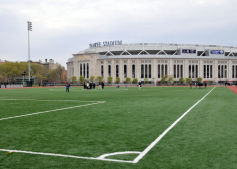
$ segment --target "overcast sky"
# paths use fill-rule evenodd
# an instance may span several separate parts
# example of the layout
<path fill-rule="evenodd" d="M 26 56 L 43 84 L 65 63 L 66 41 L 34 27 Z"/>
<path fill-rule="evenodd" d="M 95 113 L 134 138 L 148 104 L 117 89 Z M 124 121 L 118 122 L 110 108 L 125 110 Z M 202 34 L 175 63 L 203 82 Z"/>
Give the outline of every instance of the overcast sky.
<path fill-rule="evenodd" d="M 0 0 L 0 60 L 21 61 L 27 60 L 27 21 L 30 20 L 33 24 L 33 30 L 30 34 L 31 44 L 31 60 L 37 61 L 51 58 L 65 66 L 68 58 L 72 57 L 72 54 L 87 48 L 89 43 L 101 41 L 117 40 L 121 40 L 125 43 L 138 43 L 142 42 L 147 43 L 151 42 L 166 43 L 204 44 L 237 46 L 237 0 Z"/>

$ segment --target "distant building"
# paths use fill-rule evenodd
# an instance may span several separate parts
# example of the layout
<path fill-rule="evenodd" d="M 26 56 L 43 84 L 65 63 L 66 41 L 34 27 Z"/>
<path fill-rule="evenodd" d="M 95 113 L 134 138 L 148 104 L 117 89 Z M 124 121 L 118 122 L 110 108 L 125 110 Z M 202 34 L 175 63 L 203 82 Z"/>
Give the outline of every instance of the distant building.
<path fill-rule="evenodd" d="M 59 65 L 61 64 L 55 63 L 53 59 L 49 59 L 49 62 L 48 59 L 45 59 L 45 62 L 43 62 L 40 60 L 39 62 L 35 62 L 33 63 L 38 63 L 46 67 L 50 70 L 52 70 L 58 68 L 58 67 L 62 65 Z"/>
<path fill-rule="evenodd" d="M 132 79 L 136 78 L 140 81 L 147 79 L 150 81 L 160 81 L 165 76 L 174 78 L 174 81 L 179 81 L 180 78 L 190 78 L 195 82 L 199 76 L 205 81 L 221 82 L 226 81 L 230 81 L 237 82 L 237 47 L 210 45 L 171 44 L 153 43 L 141 43 L 129 44 L 115 43 L 109 43 L 109 44 L 102 42 L 90 44 L 89 48 L 73 55 L 73 58 L 70 58 L 67 63 L 68 80 L 71 80 L 72 76 L 76 76 L 78 80 L 79 76 L 84 76 L 87 80 L 91 76 L 102 76 L 106 82 L 108 77 L 112 77 L 114 82 L 117 76 L 120 78 L 121 82 L 125 81 L 127 77 Z"/>
<path fill-rule="evenodd" d="M 74 58 L 70 58 L 69 60 L 68 58 L 67 67 L 67 81 L 71 81 L 72 76 L 74 76 Z"/>

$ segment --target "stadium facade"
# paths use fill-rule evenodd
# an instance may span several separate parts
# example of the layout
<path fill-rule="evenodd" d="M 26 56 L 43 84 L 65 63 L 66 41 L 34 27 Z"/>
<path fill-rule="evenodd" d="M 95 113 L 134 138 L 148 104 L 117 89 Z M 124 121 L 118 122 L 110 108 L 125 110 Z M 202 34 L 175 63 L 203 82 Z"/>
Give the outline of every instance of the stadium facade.
<path fill-rule="evenodd" d="M 72 76 L 76 76 L 77 80 L 81 75 L 88 79 L 92 76 L 102 76 L 105 82 L 110 75 L 115 82 L 116 77 L 119 77 L 121 82 L 125 81 L 127 77 L 132 79 L 136 78 L 140 81 L 144 81 L 144 79 L 148 79 L 149 81 L 156 82 L 160 81 L 163 76 L 173 77 L 174 81 L 178 81 L 182 77 L 185 79 L 190 78 L 195 82 L 199 76 L 205 81 L 220 82 L 237 82 L 237 47 L 226 46 L 208 45 L 168 44 L 158 43 L 144 43 L 122 44 L 122 41 L 111 41 L 107 42 L 101 42 L 90 44 L 88 49 L 78 52 L 80 53 L 73 54 L 72 58 L 68 59 L 67 65 L 68 77 L 68 81 L 72 81 Z"/>

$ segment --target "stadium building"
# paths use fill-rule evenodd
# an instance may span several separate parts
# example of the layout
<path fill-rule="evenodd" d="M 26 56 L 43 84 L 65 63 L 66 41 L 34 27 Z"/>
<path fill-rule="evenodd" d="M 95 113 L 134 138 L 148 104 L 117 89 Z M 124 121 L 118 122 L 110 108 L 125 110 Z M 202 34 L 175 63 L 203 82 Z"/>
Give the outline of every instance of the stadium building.
<path fill-rule="evenodd" d="M 119 77 L 121 82 L 125 81 L 127 77 L 132 79 L 136 78 L 140 81 L 148 80 L 151 82 L 159 82 L 163 76 L 173 77 L 174 81 L 179 81 L 180 78 L 190 78 L 195 82 L 199 76 L 205 81 L 210 81 L 218 83 L 229 82 L 237 83 L 237 47 L 226 46 L 206 45 L 171 44 L 155 43 L 144 43 L 122 44 L 122 41 L 107 41 L 105 42 L 101 42 L 90 44 L 88 49 L 78 52 L 80 53 L 73 54 L 73 58 L 68 59 L 67 65 L 68 77 L 68 81 L 72 81 L 72 76 L 76 76 L 77 81 L 81 75 L 88 79 L 92 76 L 102 76 L 105 82 L 110 75 L 115 82 L 116 77 Z"/>

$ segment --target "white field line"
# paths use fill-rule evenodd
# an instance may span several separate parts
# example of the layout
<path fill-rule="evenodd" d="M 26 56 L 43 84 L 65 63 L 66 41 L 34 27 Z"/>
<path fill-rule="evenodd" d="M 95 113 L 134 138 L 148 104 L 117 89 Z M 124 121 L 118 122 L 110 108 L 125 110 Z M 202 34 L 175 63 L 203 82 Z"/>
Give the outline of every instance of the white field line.
<path fill-rule="evenodd" d="M 0 121 L 5 120 L 18 118 L 23 117 L 35 115 L 40 114 L 51 112 L 59 111 L 64 110 L 76 108 L 89 106 L 92 105 L 101 104 L 106 102 L 104 101 L 99 101 L 101 102 L 97 102 L 88 104 L 75 106 L 62 108 L 58 109 L 51 110 L 39 112 L 28 114 L 15 116 L 3 118 L 0 119 Z"/>
<path fill-rule="evenodd" d="M 139 162 L 151 149 L 164 137 L 176 124 L 183 118 L 196 106 L 210 94 L 215 88 L 215 87 L 213 88 L 204 96 L 199 100 L 192 106 L 182 115 L 174 122 L 158 137 L 142 152 L 132 161 L 135 163 Z"/>
<path fill-rule="evenodd" d="M 42 100 L 38 99 L 40 100 L 36 99 L 0 99 L 0 101 L 45 101 L 50 102 L 50 101 L 54 102 L 58 102 L 56 101 L 61 102 L 104 102 L 102 101 L 90 101 L 82 100 L 84 101 L 80 100 Z"/>
<path fill-rule="evenodd" d="M 18 153 L 31 154 L 40 155 L 51 156 L 58 157 L 73 158 L 80 159 L 95 160 L 108 161 L 113 162 L 128 163 L 135 163 L 132 161 L 123 160 L 109 159 L 99 158 L 91 157 L 87 157 L 79 156 L 71 155 L 59 154 L 51 153 L 37 152 L 27 151 L 17 150 L 1 149 L 0 150 L 1 151 L 5 152 Z"/>
<path fill-rule="evenodd" d="M 105 159 L 107 157 L 117 155 L 130 154 L 139 154 L 142 152 L 134 151 L 127 151 L 123 152 L 117 152 L 106 154 L 105 154 L 102 155 L 96 158 L 100 159 Z"/>

